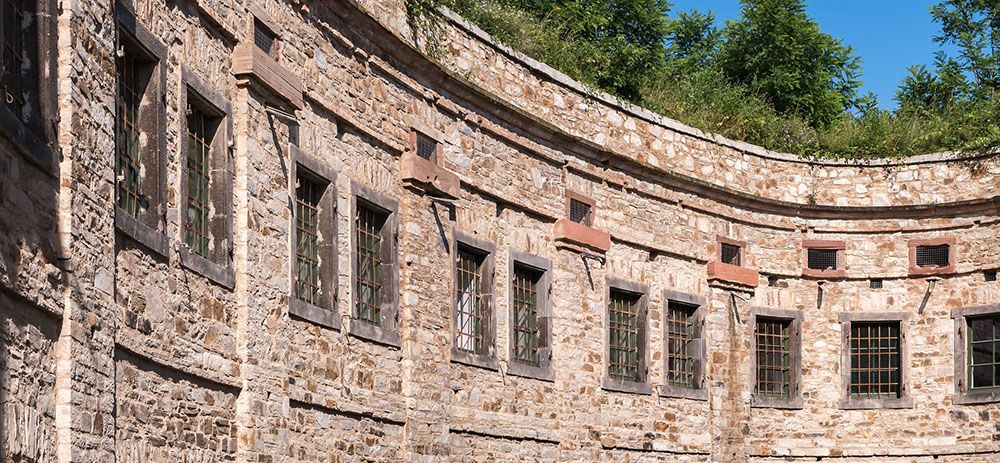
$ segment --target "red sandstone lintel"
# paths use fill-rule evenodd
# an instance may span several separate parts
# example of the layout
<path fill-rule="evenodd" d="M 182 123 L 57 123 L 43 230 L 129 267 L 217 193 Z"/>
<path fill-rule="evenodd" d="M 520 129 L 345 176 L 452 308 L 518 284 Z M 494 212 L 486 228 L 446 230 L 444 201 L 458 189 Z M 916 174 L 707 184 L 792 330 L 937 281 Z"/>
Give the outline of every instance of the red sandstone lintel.
<path fill-rule="evenodd" d="M 418 156 L 414 153 L 409 151 L 400 156 L 400 176 L 403 181 L 416 184 L 428 191 L 432 191 L 450 198 L 459 198 L 460 182 L 458 176 L 439 165 Z"/>
<path fill-rule="evenodd" d="M 563 218 L 556 221 L 554 228 L 554 239 L 588 247 L 603 253 L 610 249 L 610 233 L 595 229 Z"/>
<path fill-rule="evenodd" d="M 712 261 L 708 263 L 708 275 L 709 279 L 714 279 L 751 287 L 757 287 L 759 283 L 759 273 L 757 269 L 732 265 L 717 261 Z"/>
<path fill-rule="evenodd" d="M 249 76 L 288 103 L 298 109 L 304 109 L 302 83 L 295 75 L 278 63 L 264 51 L 250 41 L 239 44 L 234 48 L 232 58 L 232 73 L 236 76 Z"/>

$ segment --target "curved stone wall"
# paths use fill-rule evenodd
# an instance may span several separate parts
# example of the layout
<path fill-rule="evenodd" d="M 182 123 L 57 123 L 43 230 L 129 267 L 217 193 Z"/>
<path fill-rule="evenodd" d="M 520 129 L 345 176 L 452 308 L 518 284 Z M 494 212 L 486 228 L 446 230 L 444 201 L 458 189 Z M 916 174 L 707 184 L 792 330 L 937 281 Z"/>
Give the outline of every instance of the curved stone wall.
<path fill-rule="evenodd" d="M 115 5 L 81 2 L 59 12 L 59 110 L 56 166 L 48 170 L 5 139 L 0 152 L 0 250 L 0 315 L 3 319 L 0 423 L 21 423 L 0 440 L 3 460 L 60 461 L 679 461 L 991 462 L 1000 458 L 1000 396 L 964 394 L 965 317 L 1000 313 L 1000 284 L 989 279 L 1000 265 L 1000 156 L 940 154 L 895 161 L 811 161 L 706 134 L 585 88 L 546 66 L 511 51 L 450 13 L 437 24 L 437 52 L 415 43 L 401 0 L 259 2 L 134 0 L 120 5 L 163 46 L 163 200 L 155 230 L 163 247 L 115 222 L 115 27 Z M 225 101 L 224 178 L 233 184 L 212 206 L 210 218 L 225 217 L 210 244 L 232 250 L 211 264 L 192 256 L 186 244 L 187 119 L 190 102 Z M 845 326 L 868 318 L 899 320 L 903 398 L 869 404 L 846 400 Z M 295 299 L 296 177 L 305 170 L 328 181 L 320 251 L 330 307 L 306 307 Z M 544 333 L 550 334 L 548 368 L 524 369 L 512 363 L 512 276 L 515 260 L 546 271 Z M 385 211 L 386 273 L 385 324 L 376 330 L 359 322 L 355 220 L 366 200 Z M 609 288 L 642 292 L 642 384 L 620 384 L 607 380 Z M 456 350 L 456 248 L 482 249 L 488 349 L 475 357 Z M 771 401 L 754 391 L 755 325 L 767 317 L 792 320 L 794 391 L 789 401 Z M 679 391 L 667 383 L 668 300 L 696 305 L 698 387 Z M 950 266 L 929 272 L 911 266 L 911 244 L 951 243 Z M 245 52 L 255 18 L 277 38 L 273 64 Z M 833 247 L 843 272 L 823 275 L 805 269 L 807 246 Z M 566 221 L 568 197 L 594 204 L 589 228 Z M 719 263 L 721 242 L 742 244 L 742 264 L 734 268 Z M 428 163 L 414 155 L 417 131 L 441 144 Z"/>

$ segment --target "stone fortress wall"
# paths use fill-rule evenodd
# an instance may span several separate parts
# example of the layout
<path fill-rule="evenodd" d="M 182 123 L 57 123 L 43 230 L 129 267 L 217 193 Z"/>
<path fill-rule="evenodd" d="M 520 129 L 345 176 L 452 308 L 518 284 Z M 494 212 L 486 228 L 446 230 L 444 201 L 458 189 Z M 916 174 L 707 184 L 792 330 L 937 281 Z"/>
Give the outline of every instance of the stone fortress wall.
<path fill-rule="evenodd" d="M 1000 400 L 970 400 L 961 391 L 961 334 L 953 315 L 973 306 L 1000 312 L 1000 284 L 987 278 L 1000 264 L 1000 156 L 925 155 L 898 161 L 811 161 L 709 135 L 584 88 L 563 75 L 494 42 L 477 28 L 448 13 L 437 25 L 435 43 L 416 42 L 401 0 L 235 2 L 224 0 L 53 1 L 52 130 L 47 145 L 30 145 L 8 129 L 0 139 L 0 460 L 29 462 L 650 461 L 992 462 L 1000 459 Z M 129 30 L 159 53 L 163 76 L 159 139 L 164 164 L 142 172 L 165 186 L 150 234 L 129 229 L 115 205 L 116 29 Z M 356 197 L 369 191 L 395 202 L 395 332 L 380 338 L 354 329 L 353 225 Z M 844 405 L 844 319 L 887 312 L 902 319 L 906 402 L 892 409 Z M 185 117 L 190 88 L 225 110 L 224 159 L 212 211 L 215 264 L 191 256 L 184 243 Z M 332 186 L 329 268 L 335 296 L 328 312 L 301 311 L 292 298 L 294 174 L 304 166 L 327 174 Z M 551 267 L 551 362 L 546 375 L 516 374 L 510 363 L 510 263 L 524 252 L 545 259 Z M 455 241 L 492 247 L 494 354 L 483 361 L 462 361 L 453 354 Z M 800 403 L 774 408 L 754 399 L 752 370 L 754 316 L 794 312 L 801 321 Z M 644 288 L 646 308 L 645 390 L 622 391 L 605 383 L 607 286 L 620 280 Z M 704 323 L 704 380 L 698 393 L 678 398 L 664 387 L 666 298 L 700 300 Z M 953 243 L 953 266 L 931 274 L 911 267 L 910 244 L 935 239 Z M 809 276 L 802 249 L 818 242 L 843 242 L 843 275 Z M 273 62 L 255 56 L 249 31 L 255 18 L 273 31 L 279 44 Z M 593 224 L 583 228 L 566 223 L 566 196 L 593 200 Z M 440 142 L 435 165 L 413 159 L 415 130 Z M 719 245 L 724 239 L 745 243 L 740 269 L 718 265 Z"/>

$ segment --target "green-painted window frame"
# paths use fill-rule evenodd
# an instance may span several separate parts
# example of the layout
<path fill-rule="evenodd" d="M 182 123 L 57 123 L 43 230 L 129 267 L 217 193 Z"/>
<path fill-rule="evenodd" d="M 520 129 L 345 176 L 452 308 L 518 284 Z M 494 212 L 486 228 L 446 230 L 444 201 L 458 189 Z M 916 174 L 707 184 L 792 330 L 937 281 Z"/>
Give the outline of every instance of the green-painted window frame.
<path fill-rule="evenodd" d="M 1000 392 L 1000 313 L 991 315 L 971 317 L 966 318 L 967 329 L 966 344 L 966 358 L 968 389 L 969 395 L 996 393 Z M 993 385 L 984 387 L 975 387 L 973 370 L 977 368 L 991 367 L 992 371 Z M 983 320 L 992 321 L 991 335 L 990 339 L 974 341 L 973 322 Z M 992 362 L 987 363 L 976 363 L 975 350 L 976 345 L 991 345 Z"/>

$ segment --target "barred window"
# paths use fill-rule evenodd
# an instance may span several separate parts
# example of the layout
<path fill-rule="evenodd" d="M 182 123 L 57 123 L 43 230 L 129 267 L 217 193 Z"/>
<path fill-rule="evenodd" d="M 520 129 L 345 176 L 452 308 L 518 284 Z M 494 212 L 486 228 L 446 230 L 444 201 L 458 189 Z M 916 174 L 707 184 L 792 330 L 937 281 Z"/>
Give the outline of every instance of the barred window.
<path fill-rule="evenodd" d="M 741 266 L 741 247 L 738 245 L 727 243 L 721 243 L 720 257 L 723 263 L 737 266 Z"/>
<path fill-rule="evenodd" d="M 355 228 L 356 240 L 355 265 L 356 273 L 355 280 L 356 302 L 354 318 L 363 322 L 380 327 L 382 322 L 381 306 L 386 277 L 383 273 L 383 228 L 386 224 L 388 216 L 386 212 L 369 203 L 359 200 L 356 207 Z"/>
<path fill-rule="evenodd" d="M 782 320 L 758 317 L 754 329 L 754 337 L 756 357 L 756 372 L 755 395 L 759 397 L 766 397 L 782 399 L 788 399 L 793 397 L 793 377 L 792 324 L 792 320 Z"/>
<path fill-rule="evenodd" d="M 950 251 L 950 246 L 946 244 L 941 245 L 937 245 L 917 246 L 915 251 L 916 255 L 916 265 L 919 267 L 947 267 L 950 263 L 949 257 Z"/>
<path fill-rule="evenodd" d="M 3 75 L 2 82 L 4 93 L 4 101 L 18 116 L 22 115 L 25 104 L 25 86 L 24 77 L 25 57 L 26 49 L 25 18 L 26 14 L 25 0 L 3 0 L 2 38 L 3 42 Z"/>
<path fill-rule="evenodd" d="M 1000 315 L 994 314 L 986 317 L 968 318 L 968 356 L 969 392 L 973 394 L 1000 392 Z"/>
<path fill-rule="evenodd" d="M 697 387 L 695 363 L 696 359 L 694 345 L 696 334 L 696 325 L 695 314 L 697 307 L 692 305 L 669 301 L 667 305 L 667 317 L 665 330 L 667 339 L 666 355 L 667 359 L 666 372 L 666 383 L 670 385 L 688 388 Z"/>
<path fill-rule="evenodd" d="M 511 358 L 513 362 L 534 366 L 540 366 L 539 350 L 542 343 L 539 319 L 539 301 L 538 286 L 543 273 L 530 268 L 515 264 L 512 286 L 513 322 L 513 335 L 512 340 L 513 346 Z"/>
<path fill-rule="evenodd" d="M 219 122 L 218 118 L 208 114 L 193 103 L 188 109 L 187 124 L 187 139 L 188 143 L 187 164 L 187 220 L 185 224 L 185 241 L 190 249 L 196 254 L 207 258 L 209 254 L 210 232 L 211 184 L 212 156 L 212 138 Z"/>
<path fill-rule="evenodd" d="M 901 343 L 899 322 L 852 322 L 850 328 L 850 370 L 849 397 L 853 399 L 893 399 L 901 397 Z"/>
<path fill-rule="evenodd" d="M 300 174 L 297 179 L 295 216 L 296 223 L 295 296 L 314 305 L 320 305 L 320 254 L 319 250 L 320 230 L 320 203 L 326 186 Z"/>
<path fill-rule="evenodd" d="M 276 34 L 272 31 L 261 21 L 255 18 L 254 21 L 254 42 L 257 47 L 266 52 L 269 56 L 276 57 L 278 39 Z"/>
<path fill-rule="evenodd" d="M 488 335 L 490 319 L 489 294 L 490 289 L 484 285 L 483 266 L 486 256 L 460 245 L 457 251 L 456 266 L 456 348 L 461 351 L 477 354 L 486 354 L 488 350 Z"/>
<path fill-rule="evenodd" d="M 141 193 L 140 160 L 140 133 L 138 115 L 143 93 L 140 87 L 139 66 L 134 55 L 129 53 L 119 59 L 118 68 L 118 76 L 119 92 L 117 118 L 117 168 L 118 206 L 129 215 L 137 219 L 139 218 Z"/>
<path fill-rule="evenodd" d="M 807 268 L 815 270 L 838 270 L 838 258 L 839 250 L 835 249 L 813 248 L 809 248 L 807 251 Z"/>
<path fill-rule="evenodd" d="M 622 381 L 639 382 L 643 381 L 644 375 L 641 369 L 641 350 L 645 346 L 640 331 L 640 305 L 641 295 L 612 288 L 609 297 L 608 326 L 609 345 L 608 374 L 609 378 Z"/>
<path fill-rule="evenodd" d="M 430 161 L 435 162 L 437 161 L 437 154 L 439 143 L 432 138 L 422 133 L 418 132 L 416 134 L 416 152 L 417 156 Z"/>
<path fill-rule="evenodd" d="M 588 226 L 592 226 L 592 206 L 582 201 L 575 199 L 570 199 L 570 213 L 569 215 L 570 221 L 582 224 Z"/>

